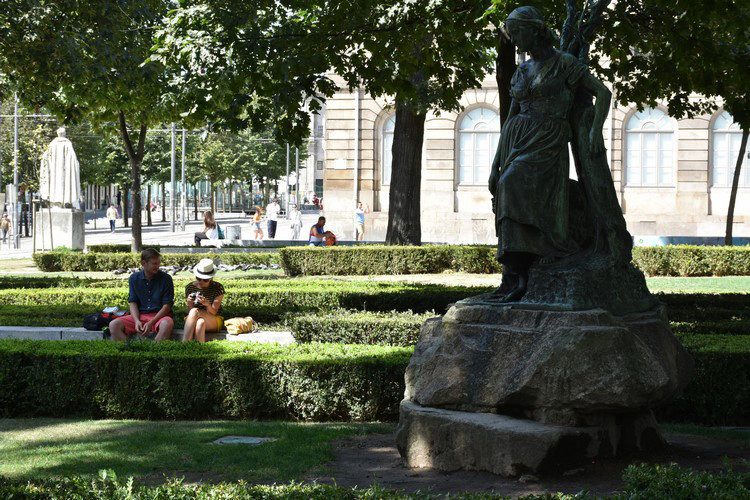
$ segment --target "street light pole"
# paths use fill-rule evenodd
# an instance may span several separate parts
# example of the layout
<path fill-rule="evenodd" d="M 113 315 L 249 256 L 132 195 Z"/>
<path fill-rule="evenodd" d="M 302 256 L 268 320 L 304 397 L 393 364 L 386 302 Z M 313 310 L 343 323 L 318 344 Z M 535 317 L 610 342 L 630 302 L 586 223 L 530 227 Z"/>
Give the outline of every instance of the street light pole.
<path fill-rule="evenodd" d="M 175 169 L 176 171 L 176 131 L 175 124 L 174 121 L 171 125 L 171 187 L 170 194 L 171 232 L 175 232 L 176 227 L 175 226 L 176 211 L 175 202 L 176 180 Z"/>
<path fill-rule="evenodd" d="M 289 177 L 290 171 L 289 173 L 290 167 L 290 147 L 288 143 L 286 146 L 286 181 L 285 183 L 286 187 L 285 192 L 286 190 L 286 213 L 288 218 L 290 202 L 289 204 L 290 188 Z"/>
<path fill-rule="evenodd" d="M 19 187 L 18 170 L 18 156 L 19 152 L 18 143 L 18 99 L 17 92 L 14 96 L 14 165 L 13 188 L 13 202 L 12 213 L 14 229 L 14 248 L 20 248 L 20 220 L 18 208 L 18 191 Z"/>
<path fill-rule="evenodd" d="M 300 184 L 299 173 L 299 148 L 295 148 L 295 167 L 296 171 L 295 190 L 295 203 L 299 206 L 300 202 L 299 189 Z"/>
<path fill-rule="evenodd" d="M 182 132 L 181 171 L 182 182 L 181 199 L 181 230 L 185 231 L 187 208 L 186 204 L 187 202 L 187 196 L 186 189 L 187 189 L 185 173 L 186 149 L 186 131 L 183 127 Z"/>

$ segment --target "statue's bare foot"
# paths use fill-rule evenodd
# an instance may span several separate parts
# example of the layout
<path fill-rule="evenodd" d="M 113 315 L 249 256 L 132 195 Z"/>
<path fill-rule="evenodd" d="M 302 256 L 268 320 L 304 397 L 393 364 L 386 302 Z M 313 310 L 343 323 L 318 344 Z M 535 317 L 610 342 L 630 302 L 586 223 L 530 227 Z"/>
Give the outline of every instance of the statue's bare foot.
<path fill-rule="evenodd" d="M 527 291 L 525 287 L 518 286 L 509 292 L 501 301 L 502 303 L 516 302 L 520 300 L 524 296 Z"/>

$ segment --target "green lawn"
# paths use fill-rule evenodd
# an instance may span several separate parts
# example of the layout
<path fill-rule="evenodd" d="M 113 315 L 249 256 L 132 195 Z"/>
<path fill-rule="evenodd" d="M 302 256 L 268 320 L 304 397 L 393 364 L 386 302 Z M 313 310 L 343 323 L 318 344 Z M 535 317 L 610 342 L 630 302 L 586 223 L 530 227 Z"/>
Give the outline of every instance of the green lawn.
<path fill-rule="evenodd" d="M 660 292 L 683 293 L 750 293 L 750 276 L 724 276 L 722 277 L 653 277 L 647 278 L 647 284 L 652 293 Z"/>
<path fill-rule="evenodd" d="M 692 435 L 728 441 L 750 449 L 750 429 L 719 427 L 709 427 L 691 424 L 660 423 L 661 429 L 666 432 Z"/>
<path fill-rule="evenodd" d="M 374 424 L 334 423 L 312 424 L 283 422 L 187 421 L 84 420 L 46 419 L 0 419 L 0 475 L 12 478 L 39 478 L 80 474 L 95 474 L 102 469 L 112 469 L 120 476 L 158 480 L 164 477 L 197 476 L 204 480 L 225 481 L 244 479 L 252 482 L 287 481 L 300 478 L 307 471 L 323 468 L 325 463 L 332 459 L 332 440 L 375 432 L 393 432 L 392 424 Z M 256 446 L 240 445 L 214 445 L 211 441 L 226 435 L 242 435 L 279 438 L 275 441 Z"/>

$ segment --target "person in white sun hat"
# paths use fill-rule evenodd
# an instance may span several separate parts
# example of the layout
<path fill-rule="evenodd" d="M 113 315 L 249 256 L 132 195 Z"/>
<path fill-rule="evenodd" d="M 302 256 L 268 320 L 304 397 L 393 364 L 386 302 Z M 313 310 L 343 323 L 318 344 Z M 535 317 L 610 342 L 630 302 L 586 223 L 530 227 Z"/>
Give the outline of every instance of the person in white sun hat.
<path fill-rule="evenodd" d="M 194 339 L 200 342 L 205 342 L 205 333 L 217 332 L 222 329 L 223 325 L 222 309 L 221 305 L 225 292 L 223 286 L 213 279 L 217 271 L 212 259 L 205 258 L 200 261 L 193 270 L 196 280 L 186 285 L 185 292 L 188 315 L 185 321 L 183 341 L 187 342 Z"/>

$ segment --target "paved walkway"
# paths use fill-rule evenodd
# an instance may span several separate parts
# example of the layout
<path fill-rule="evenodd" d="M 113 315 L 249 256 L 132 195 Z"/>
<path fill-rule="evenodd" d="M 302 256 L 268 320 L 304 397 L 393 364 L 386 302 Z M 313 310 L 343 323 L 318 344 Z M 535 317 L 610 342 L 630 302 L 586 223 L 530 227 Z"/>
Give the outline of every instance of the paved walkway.
<path fill-rule="evenodd" d="M 6 339 L 10 338 L 36 340 L 100 340 L 104 338 L 102 332 L 84 330 L 84 328 L 62 327 L 9 326 L 0 326 L 0 339 Z M 292 344 L 296 343 L 290 331 L 260 331 L 254 333 L 231 335 L 224 333 L 208 334 L 210 340 L 223 340 L 235 342 L 246 342 Z M 172 335 L 172 340 L 182 340 L 183 330 L 175 329 Z"/>
<path fill-rule="evenodd" d="M 171 222 L 160 222 L 161 214 L 157 213 L 152 216 L 153 226 L 142 226 L 142 239 L 144 245 L 152 244 L 184 246 L 194 244 L 193 237 L 195 232 L 202 230 L 202 221 L 191 221 L 186 224 L 185 232 L 180 230 L 179 224 L 176 224 L 175 232 L 171 232 Z M 131 244 L 131 228 L 118 227 L 114 233 L 110 233 L 108 221 L 103 217 L 87 220 L 85 231 L 85 241 L 87 245 L 98 244 Z M 29 236 L 20 238 L 20 249 L 10 248 L 9 242 L 0 242 L 0 259 L 7 259 L 30 258 L 33 252 L 33 238 Z M 250 225 L 250 218 L 237 213 L 217 213 L 216 218 L 221 226 L 234 225 L 239 225 L 241 229 L 241 239 L 253 240 L 253 231 Z M 292 235 L 290 221 L 285 219 L 280 219 L 277 226 L 276 239 L 283 240 L 290 240 Z M 303 226 L 300 237 L 306 239 L 309 228 L 317 222 L 318 214 L 302 214 Z M 265 221 L 262 225 L 265 236 L 268 237 Z M 334 224 L 327 226 L 335 232 Z"/>

